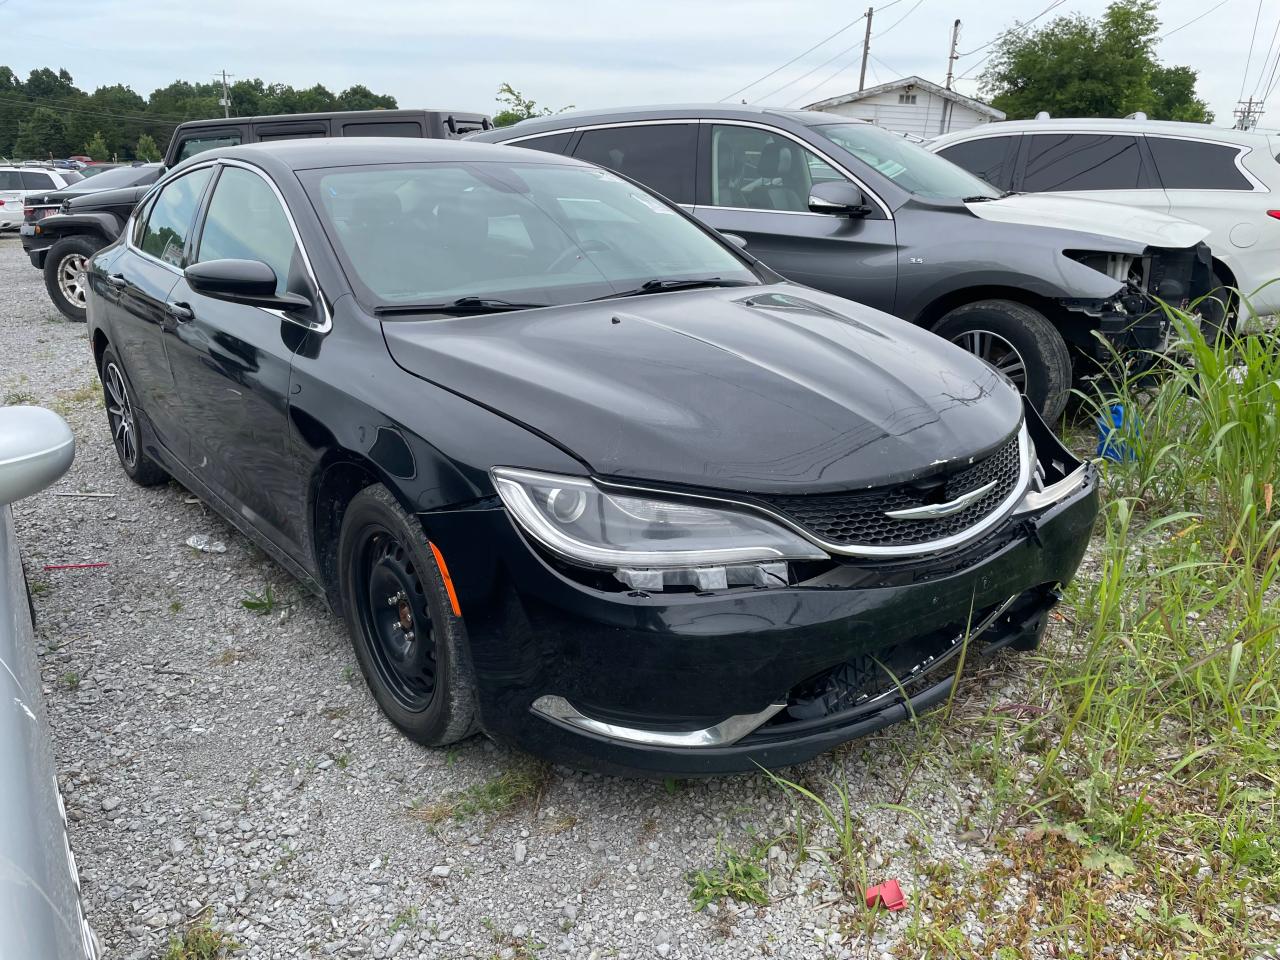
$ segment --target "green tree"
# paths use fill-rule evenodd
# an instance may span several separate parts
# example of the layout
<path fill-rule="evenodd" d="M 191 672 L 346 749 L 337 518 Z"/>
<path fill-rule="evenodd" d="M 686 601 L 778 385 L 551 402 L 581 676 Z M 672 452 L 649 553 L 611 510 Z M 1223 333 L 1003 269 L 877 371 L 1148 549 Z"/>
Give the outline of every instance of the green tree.
<path fill-rule="evenodd" d="M 153 162 L 161 159 L 161 155 L 155 140 L 148 134 L 144 133 L 139 136 L 134 149 L 134 155 L 136 159 L 148 162 Z"/>
<path fill-rule="evenodd" d="M 21 159 L 44 159 L 52 157 L 65 157 L 73 150 L 67 138 L 66 127 L 61 115 L 48 107 L 36 107 L 20 126 L 14 151 Z"/>
<path fill-rule="evenodd" d="M 107 160 L 111 157 L 111 153 L 101 132 L 98 130 L 83 148 L 83 153 L 95 160 L 99 161 L 103 161 Z"/>
<path fill-rule="evenodd" d="M 350 110 L 393 109 L 397 108 L 397 102 L 394 97 L 387 95 L 377 95 L 364 85 L 356 84 L 341 92 L 338 96 L 341 109 Z"/>
<path fill-rule="evenodd" d="M 1195 92 L 1196 72 L 1184 66 L 1166 67 L 1157 61 L 1155 52 L 1160 24 L 1154 0 L 1114 0 L 1099 19 L 1078 15 L 1058 17 L 1041 28 L 1027 31 L 1014 27 L 997 40 L 991 62 L 982 75 L 982 89 L 995 107 L 1004 111 L 1010 119 L 1030 118 L 1043 109 L 1058 117 L 1120 117 L 1141 110 L 1153 118 L 1211 122 L 1214 116 Z"/>
<path fill-rule="evenodd" d="M 553 111 L 548 108 L 539 108 L 536 102 L 525 97 L 508 83 L 504 82 L 499 86 L 495 100 L 505 107 L 493 116 L 494 126 L 501 127 L 511 125 L 521 120 L 541 116 L 551 115 Z M 567 105 L 554 113 L 572 109 L 574 105 Z"/>

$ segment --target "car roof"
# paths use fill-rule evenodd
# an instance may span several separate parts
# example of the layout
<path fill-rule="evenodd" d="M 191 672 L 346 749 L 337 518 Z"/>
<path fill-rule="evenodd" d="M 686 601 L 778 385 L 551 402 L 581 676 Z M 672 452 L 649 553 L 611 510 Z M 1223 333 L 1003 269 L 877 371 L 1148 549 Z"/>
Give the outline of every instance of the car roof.
<path fill-rule="evenodd" d="M 581 161 L 550 154 L 542 154 L 515 147 L 461 140 L 385 137 L 346 137 L 270 141 L 214 149 L 198 153 L 175 166 L 176 170 L 218 158 L 237 159 L 265 167 L 289 170 L 396 163 L 456 161 L 531 163 L 549 163 L 588 166 Z"/>
<path fill-rule="evenodd" d="M 813 111 L 785 110 L 749 104 L 701 103 L 649 105 L 568 111 L 548 116 L 526 119 L 515 124 L 471 135 L 468 140 L 488 141 L 563 129 L 567 127 L 586 126 L 601 123 L 637 121 L 656 119 L 742 119 L 781 118 L 805 125 L 842 122 L 848 122 L 854 119 Z"/>
<path fill-rule="evenodd" d="M 1018 133 L 1093 132 L 1144 134 L 1178 136 L 1246 145 L 1266 143 L 1265 131 L 1245 131 L 1190 122 L 1107 118 L 1047 118 L 996 122 L 932 138 L 930 144 L 941 144 L 987 136 Z"/>
<path fill-rule="evenodd" d="M 375 120 L 393 121 L 399 118 L 424 114 L 449 115 L 484 116 L 478 112 L 430 108 L 397 108 L 393 109 L 353 110 L 338 110 L 290 114 L 277 114 L 191 120 L 184 121 L 181 125 L 184 129 L 208 127 L 231 126 L 264 122 L 301 122 L 339 118 L 345 121 L 370 119 Z"/>

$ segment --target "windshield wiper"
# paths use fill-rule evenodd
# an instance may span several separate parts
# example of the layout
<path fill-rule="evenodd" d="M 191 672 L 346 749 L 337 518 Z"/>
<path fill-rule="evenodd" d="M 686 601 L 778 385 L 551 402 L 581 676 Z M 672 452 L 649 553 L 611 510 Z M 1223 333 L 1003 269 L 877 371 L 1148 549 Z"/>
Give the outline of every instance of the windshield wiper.
<path fill-rule="evenodd" d="M 1002 199 L 1002 197 L 993 197 L 986 195 L 975 195 L 962 198 L 962 202 L 967 203 L 976 203 L 989 201 L 997 199 Z M 1010 194 L 1005 194 L 1006 196 Z"/>
<path fill-rule="evenodd" d="M 388 316 L 424 313 L 492 313 L 539 308 L 549 305 L 544 303 L 531 303 L 507 301 L 502 299 L 468 296 L 446 303 L 382 305 L 374 308 L 374 315 L 379 316 Z"/>
<path fill-rule="evenodd" d="M 622 297 L 636 296 L 653 293 L 702 288 L 747 286 L 756 285 L 754 281 L 738 280 L 728 280 L 717 277 L 708 278 L 680 279 L 653 279 L 645 282 L 635 289 L 606 295 L 595 299 L 601 300 Z"/>

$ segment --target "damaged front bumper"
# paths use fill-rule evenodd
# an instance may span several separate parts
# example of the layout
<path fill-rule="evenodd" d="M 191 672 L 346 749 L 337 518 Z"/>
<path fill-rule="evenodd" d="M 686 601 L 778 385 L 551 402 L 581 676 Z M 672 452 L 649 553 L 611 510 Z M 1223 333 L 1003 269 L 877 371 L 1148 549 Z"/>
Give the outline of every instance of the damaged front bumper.
<path fill-rule="evenodd" d="M 1005 646 L 1028 650 L 1038 643 L 1061 585 L 1072 578 L 1085 550 L 1097 510 L 1096 468 L 1077 461 L 1033 415 L 1029 421 L 1042 481 L 994 531 L 963 547 L 933 556 L 886 560 L 836 558 L 823 574 L 791 585 L 674 593 L 595 589 L 565 575 L 526 542 L 502 509 L 459 510 L 425 516 L 431 540 L 447 555 L 466 621 L 483 728 L 493 737 L 570 766 L 624 774 L 687 775 L 726 773 L 792 764 L 931 707 L 946 695 L 958 664 Z"/>
<path fill-rule="evenodd" d="M 1092 346 L 1095 357 L 1100 360 L 1110 359 L 1108 345 L 1118 353 L 1163 353 L 1171 342 L 1172 326 L 1165 306 L 1184 311 L 1214 289 L 1211 251 L 1203 241 L 1192 248 L 1147 248 L 1141 257 L 1131 258 L 1100 254 L 1078 254 L 1077 258 L 1120 280 L 1123 284 L 1112 297 L 1097 299 L 1065 298 L 1058 301 L 1068 310 L 1089 317 L 1105 342 L 1095 340 Z M 1126 261 L 1119 269 L 1115 266 L 1118 259 Z"/>

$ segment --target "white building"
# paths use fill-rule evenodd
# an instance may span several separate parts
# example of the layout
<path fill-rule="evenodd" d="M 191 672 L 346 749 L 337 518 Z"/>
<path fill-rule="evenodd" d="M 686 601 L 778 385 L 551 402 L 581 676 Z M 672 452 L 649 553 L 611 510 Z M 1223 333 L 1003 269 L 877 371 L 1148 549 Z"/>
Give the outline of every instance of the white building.
<path fill-rule="evenodd" d="M 927 139 L 942 134 L 1005 119 L 1005 114 L 987 104 L 916 76 L 910 76 L 899 80 L 809 104 L 804 109 L 867 120 L 890 131 Z"/>

